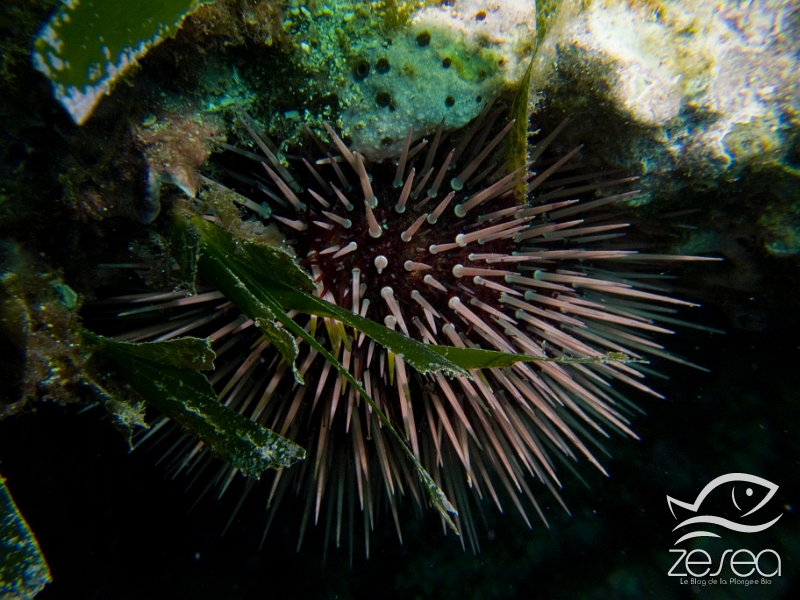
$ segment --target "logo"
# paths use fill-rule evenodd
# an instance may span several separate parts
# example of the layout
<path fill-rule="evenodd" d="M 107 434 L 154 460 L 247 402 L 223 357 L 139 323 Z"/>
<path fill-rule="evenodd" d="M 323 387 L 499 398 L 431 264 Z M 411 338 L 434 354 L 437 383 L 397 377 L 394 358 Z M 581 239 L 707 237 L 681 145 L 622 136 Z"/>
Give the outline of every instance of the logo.
<path fill-rule="evenodd" d="M 696 513 L 707 496 L 718 487 L 731 482 L 737 482 L 762 486 L 768 491 L 757 505 L 745 513 L 740 515 L 739 518 L 747 517 L 760 509 L 775 495 L 779 486 L 763 478 L 743 473 L 730 473 L 716 478 L 706 485 L 693 503 L 686 503 L 667 496 L 668 504 L 673 517 L 677 518 L 674 509 L 675 505 Z M 746 525 L 717 516 L 701 514 L 687 519 L 678 524 L 673 530 L 692 525 L 702 525 L 707 524 L 718 525 L 739 533 L 755 533 L 766 530 L 777 522 L 782 515 L 776 517 L 768 522 L 756 525 Z M 673 545 L 676 545 L 688 539 L 705 536 L 719 538 L 720 536 L 711 532 L 699 530 L 688 533 L 679 538 Z M 740 513 L 744 510 L 740 507 L 736 495 L 736 486 L 732 486 L 731 499 L 734 506 Z M 748 485 L 743 493 L 747 498 L 754 496 L 754 489 Z"/>
<path fill-rule="evenodd" d="M 745 473 L 730 473 L 713 479 L 699 493 L 693 502 L 686 502 L 667 496 L 667 503 L 673 518 L 680 520 L 676 510 L 682 510 L 689 516 L 678 523 L 673 530 L 690 529 L 674 542 L 673 547 L 693 538 L 723 538 L 720 534 L 707 530 L 709 526 L 746 534 L 756 534 L 764 531 L 778 522 L 782 514 L 773 517 L 766 509 L 759 513 L 775 495 L 779 486 L 763 478 Z M 680 584 L 701 585 L 769 585 L 772 577 L 781 576 L 781 559 L 777 552 L 771 549 L 763 549 L 756 553 L 748 549 L 724 549 L 715 561 L 706 549 L 687 550 L 678 548 L 668 551 L 679 555 L 667 575 L 674 577 L 682 577 Z M 730 487 L 730 505 L 726 497 Z"/>

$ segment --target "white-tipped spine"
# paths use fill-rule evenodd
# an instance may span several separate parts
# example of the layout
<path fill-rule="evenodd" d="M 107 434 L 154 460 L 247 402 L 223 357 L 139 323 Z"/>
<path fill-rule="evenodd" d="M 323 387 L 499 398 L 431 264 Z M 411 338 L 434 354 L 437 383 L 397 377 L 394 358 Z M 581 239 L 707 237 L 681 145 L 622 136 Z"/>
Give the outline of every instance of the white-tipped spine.
<path fill-rule="evenodd" d="M 440 203 L 433 212 L 429 215 L 427 219 L 428 223 L 432 225 L 437 223 L 438 219 L 442 214 L 447 207 L 454 196 L 456 192 L 450 192 Z"/>
<path fill-rule="evenodd" d="M 335 132 L 328 123 L 323 123 L 324 127 L 335 144 L 344 157 L 353 168 L 356 169 L 356 160 L 354 155 Z"/>
<path fill-rule="evenodd" d="M 483 149 L 479 155 L 464 168 L 460 174 L 451 180 L 451 188 L 457 191 L 462 189 L 465 182 L 480 165 L 486 157 L 502 139 L 508 132 L 514 124 L 516 120 L 511 120 L 491 142 Z"/>
<path fill-rule="evenodd" d="M 377 255 L 374 260 L 373 263 L 377 270 L 380 275 L 388 265 L 388 259 L 383 255 Z"/>
<path fill-rule="evenodd" d="M 369 229 L 369 235 L 374 238 L 380 238 L 382 235 L 382 229 L 377 220 L 369 203 L 365 199 L 364 203 Z"/>
<path fill-rule="evenodd" d="M 419 271 L 423 271 L 432 269 L 431 266 L 424 263 L 415 262 L 410 260 L 406 260 L 404 264 L 405 270 L 410 272 Z"/>
<path fill-rule="evenodd" d="M 428 191 L 428 195 L 432 198 L 436 198 L 437 194 L 453 156 L 455 149 L 452 149 L 446 158 L 444 162 L 440 168 L 437 174 L 431 187 Z"/>
<path fill-rule="evenodd" d="M 312 197 L 326 209 L 330 208 L 330 203 L 319 195 L 319 194 L 310 188 L 307 190 Z"/>
<path fill-rule="evenodd" d="M 362 155 L 357 153 L 355 154 L 357 162 L 357 170 L 365 201 L 372 208 L 376 208 L 378 202 L 376 196 L 374 195 L 370 180 L 364 164 L 364 159 Z"/>
<path fill-rule="evenodd" d="M 357 250 L 358 246 L 356 242 L 351 242 L 348 244 L 333 255 L 333 258 L 339 258 L 356 250 Z"/>
<path fill-rule="evenodd" d="M 429 252 L 434 255 L 443 252 L 459 248 L 461 247 L 456 243 L 446 243 L 444 244 L 435 244 L 429 246 Z"/>
<path fill-rule="evenodd" d="M 298 220 L 294 220 L 282 217 L 277 215 L 273 215 L 272 218 L 288 226 L 297 231 L 302 232 L 307 230 L 307 224 L 302 221 Z"/>
<path fill-rule="evenodd" d="M 353 307 L 352 309 L 353 313 L 358 314 L 359 310 L 360 296 L 360 276 L 361 272 L 359 268 L 355 267 L 351 271 L 352 298 L 353 302 Z"/>
<path fill-rule="evenodd" d="M 466 277 L 476 277 L 474 276 L 489 277 L 512 276 L 516 274 L 510 271 L 481 268 L 465 267 L 460 264 L 458 264 L 453 267 L 452 272 L 453 276 L 457 278 Z"/>
<path fill-rule="evenodd" d="M 411 226 L 407 229 L 401 233 L 401 240 L 405 242 L 409 242 L 428 217 L 428 214 L 426 213 L 417 218 Z"/>
<path fill-rule="evenodd" d="M 329 219 L 334 222 L 346 229 L 350 229 L 352 225 L 352 221 L 349 219 L 341 217 L 331 212 L 323 210 L 322 213 L 324 215 Z"/>
<path fill-rule="evenodd" d="M 410 172 L 401 191 L 398 201 L 395 207 L 395 211 L 400 214 L 404 213 L 406 209 L 406 204 L 410 194 L 415 174 L 415 168 L 411 168 Z"/>
<path fill-rule="evenodd" d="M 447 292 L 447 289 L 438 281 L 434 277 L 430 275 L 425 275 L 423 279 L 424 283 L 438 290 L 443 292 Z"/>
<path fill-rule="evenodd" d="M 335 194 L 344 207 L 349 211 L 353 211 L 353 206 L 350 202 L 344 195 L 335 185 L 331 184 Z"/>
<path fill-rule="evenodd" d="M 298 212 L 306 211 L 306 206 L 289 187 L 277 173 L 264 162 L 261 162 L 262 166 L 266 170 L 270 177 L 287 199 Z"/>
<path fill-rule="evenodd" d="M 381 296 L 385 301 L 392 314 L 396 319 L 398 324 L 405 335 L 409 335 L 407 327 L 400 309 L 400 307 L 394 295 L 392 287 L 387 286 L 381 289 Z"/>

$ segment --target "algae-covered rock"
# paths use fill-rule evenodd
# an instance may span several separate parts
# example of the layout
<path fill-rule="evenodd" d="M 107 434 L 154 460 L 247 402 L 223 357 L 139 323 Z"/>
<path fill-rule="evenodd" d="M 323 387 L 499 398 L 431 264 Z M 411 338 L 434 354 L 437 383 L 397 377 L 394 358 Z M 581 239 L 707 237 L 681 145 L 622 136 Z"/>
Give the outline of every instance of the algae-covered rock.
<path fill-rule="evenodd" d="M 0 597 L 4 600 L 29 600 L 35 597 L 52 579 L 46 560 L 33 533 L 14 502 L 5 484 L 5 480 L 0 475 Z"/>
<path fill-rule="evenodd" d="M 732 1 L 709 3 L 669 0 L 655 2 L 604 0 L 577 7 L 555 27 L 538 65 L 536 83 L 544 89 L 549 106 L 556 111 L 590 117 L 569 130 L 572 136 L 590 144 L 592 151 L 607 161 L 642 175 L 645 188 L 652 193 L 673 197 L 687 188 L 705 189 L 772 167 L 782 169 L 800 123 L 797 4 L 783 0 L 771 0 L 743 5 Z"/>
<path fill-rule="evenodd" d="M 410 124 L 418 132 L 428 132 L 444 118 L 449 127 L 462 127 L 474 117 L 503 82 L 493 65 L 502 59 L 499 53 L 489 50 L 474 52 L 465 47 L 463 38 L 442 27 L 426 27 L 415 25 L 402 35 L 394 37 L 391 45 L 361 49 L 355 63 L 352 78 L 340 90 L 339 97 L 344 107 L 342 117 L 343 129 L 349 133 L 355 147 L 373 159 L 398 154 Z M 360 72 L 367 72 L 362 79 Z"/>
<path fill-rule="evenodd" d="M 534 49 L 537 32 L 537 7 L 544 3 L 533 0 L 457 0 L 453 2 L 432 3 L 416 13 L 412 18 L 415 27 L 420 28 L 428 27 L 445 29 L 466 48 L 480 53 L 482 49 L 492 49 L 498 57 L 498 62 L 493 67 L 506 83 L 513 86 L 521 81 Z"/>
<path fill-rule="evenodd" d="M 64 281 L 60 272 L 49 270 L 43 260 L 20 246 L 11 242 L 4 242 L 0 248 L 0 329 L 17 353 L 16 359 L 20 364 L 21 380 L 4 382 L 14 393 L 9 404 L 0 398 L 0 418 L 19 412 L 30 402 L 40 399 L 45 399 L 63 404 L 76 403 L 85 400 L 85 383 L 82 372 L 83 355 L 78 347 L 75 331 L 79 322 L 78 311 L 80 304 L 78 296 Z"/>
<path fill-rule="evenodd" d="M 147 174 L 147 191 L 145 201 L 141 203 L 135 215 L 140 222 L 151 223 L 160 213 L 160 190 L 162 182 L 175 185 L 189 197 L 195 197 L 199 184 L 197 171 L 208 161 L 214 143 L 219 141 L 224 128 L 218 119 L 189 111 L 184 113 L 161 114 L 160 119 L 153 114 L 143 122 L 133 127 L 133 135 L 136 140 L 136 145 L 144 158 Z"/>
<path fill-rule="evenodd" d="M 318 4 L 313 13 L 303 5 L 290 9 L 285 25 L 298 49 L 295 58 L 301 70 L 313 75 L 315 87 L 333 92 L 338 100 L 340 130 L 351 139 L 353 148 L 375 160 L 399 154 L 410 124 L 416 139 L 433 131 L 443 119 L 450 130 L 463 126 L 479 113 L 491 96 L 506 86 L 513 87 L 520 83 L 533 51 L 536 28 L 535 3 L 518 0 L 513 2 L 458 0 L 451 3 L 424 6 L 416 11 L 416 3 L 382 2 L 368 8 L 364 3 L 333 1 Z M 312 122 L 315 116 L 298 108 Z"/>

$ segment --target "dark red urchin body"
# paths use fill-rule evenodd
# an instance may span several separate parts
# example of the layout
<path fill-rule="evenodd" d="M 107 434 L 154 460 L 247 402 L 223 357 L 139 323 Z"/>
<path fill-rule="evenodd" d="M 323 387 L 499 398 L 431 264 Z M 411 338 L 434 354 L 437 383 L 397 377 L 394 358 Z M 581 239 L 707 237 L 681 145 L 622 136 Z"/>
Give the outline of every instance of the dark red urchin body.
<path fill-rule="evenodd" d="M 453 270 L 458 265 L 469 267 L 476 253 L 508 255 L 516 245 L 511 238 L 488 240 L 478 248 L 472 243 L 460 248 L 455 242 L 457 235 L 487 227 L 477 222 L 466 224 L 453 214 L 454 200 L 449 196 L 416 200 L 410 197 L 410 208 L 401 214 L 394 210 L 402 190 L 382 187 L 376 208 L 371 210 L 380 228 L 380 237 L 373 237 L 364 204 L 349 212 L 341 206 L 331 207 L 338 217 L 351 222 L 347 229 L 311 207 L 307 219 L 312 225 L 297 248 L 300 255 L 307 255 L 302 264 L 318 266 L 328 291 L 332 292 L 338 304 L 345 305 L 345 296 L 352 292 L 353 269 L 358 269 L 359 280 L 372 292 L 379 292 L 386 286 L 390 286 L 403 314 L 418 314 L 419 304 L 412 299 L 412 291 L 424 294 L 442 293 L 442 288 L 458 294 L 457 286 L 452 282 L 467 275 L 454 276 Z M 483 287 L 477 287 L 470 292 L 483 301 L 494 301 L 496 295 Z M 385 166 L 380 166 L 373 172 L 376 180 L 386 180 Z M 369 293 L 362 296 L 372 302 L 379 301 L 382 296 Z M 330 229 L 312 224 L 320 220 L 334 226 Z M 442 202 L 447 202 L 437 217 L 431 216 Z M 449 243 L 442 244 L 442 240 L 454 240 Z M 336 252 L 325 251 L 336 247 Z M 431 252 L 431 245 L 437 252 Z"/>
<path fill-rule="evenodd" d="M 368 165 L 328 128 L 337 157 L 315 138 L 327 157 L 302 160 L 311 177 L 302 185 L 276 160 L 248 122 L 247 127 L 269 159 L 262 164 L 268 176 L 259 187 L 271 197 L 272 219 L 281 223 L 300 260 L 316 280 L 318 296 L 428 343 L 470 346 L 558 359 L 585 359 L 589 361 L 523 363 L 451 380 L 440 374 L 421 376 L 407 369 L 401 357 L 392 355 L 361 334 L 323 319 L 327 327 L 318 329 L 316 317 L 293 316 L 318 338 L 367 389 L 459 511 L 459 523 L 474 549 L 478 544 L 469 503 L 489 497 L 500 509 L 502 487 L 528 522 L 523 495 L 545 520 L 527 482 L 539 478 L 558 499 L 554 454 L 574 459 L 581 453 L 603 470 L 583 441 L 610 428 L 634 437 L 625 415 L 627 400 L 610 384 L 614 380 L 659 397 L 640 380 L 645 376 L 638 364 L 607 360 L 608 351 L 641 358 L 650 353 L 677 361 L 650 338 L 653 333 L 672 333 L 656 322 L 675 310 L 653 304 L 691 305 L 666 296 L 651 278 L 640 278 L 639 264 L 668 258 L 602 247 L 624 226 L 596 210 L 630 194 L 579 202 L 568 197 L 602 187 L 576 176 L 563 181 L 588 185 L 553 189 L 534 198 L 531 193 L 560 169 L 567 169 L 572 153 L 558 160 L 540 161 L 544 143 L 534 152 L 534 163 L 509 174 L 499 158 L 500 143 L 511 125 L 496 133 L 486 112 L 452 145 L 444 141 L 442 126 L 427 152 L 415 152 L 408 137 L 398 165 Z M 422 506 L 425 497 L 401 453 L 357 393 L 315 351 L 305 348 L 298 361 L 307 386 L 296 386 L 280 356 L 229 303 L 214 308 L 222 325 L 211 332 L 217 353 L 229 359 L 212 378 L 222 402 L 299 443 L 309 451 L 306 463 L 274 476 L 270 498 L 272 512 L 289 488 L 307 496 L 301 534 L 312 511 L 316 522 L 327 500 L 326 533 L 335 527 L 338 545 L 346 496 L 360 499 L 367 549 L 377 502 L 384 493 L 400 534 L 395 498 L 408 492 Z M 175 466 L 178 470 L 199 459 L 202 444 L 188 440 Z M 209 325 L 208 316 L 184 324 L 181 333 Z M 627 272 L 600 269 L 602 263 L 635 265 Z M 228 467 L 218 472 L 217 481 L 229 483 L 235 472 Z M 514 191 L 527 185 L 528 201 L 521 204 Z"/>

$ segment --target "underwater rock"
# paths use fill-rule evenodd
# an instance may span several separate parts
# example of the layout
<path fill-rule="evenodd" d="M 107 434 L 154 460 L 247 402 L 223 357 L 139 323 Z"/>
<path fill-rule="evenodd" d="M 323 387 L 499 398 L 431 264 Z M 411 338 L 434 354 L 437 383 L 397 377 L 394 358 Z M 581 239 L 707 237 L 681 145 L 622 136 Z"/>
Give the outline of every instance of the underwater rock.
<path fill-rule="evenodd" d="M 30 402 L 41 399 L 66 404 L 85 401 L 85 382 L 82 372 L 83 355 L 77 342 L 75 331 L 79 322 L 78 311 L 80 304 L 79 296 L 64 282 L 61 272 L 50 269 L 42 258 L 9 241 L 0 245 L 0 332 L 8 343 L 2 347 L 8 361 L 16 354 L 21 380 L 6 382 L 14 397 L 10 403 L 0 399 L 0 419 L 20 411 Z"/>
<path fill-rule="evenodd" d="M 563 18 L 554 29 L 538 62 L 535 83 L 544 89 L 548 104 L 558 112 L 589 116 L 571 130 L 575 140 L 587 141 L 609 163 L 643 175 L 644 202 L 656 195 L 673 197 L 689 188 L 696 190 L 711 188 L 742 178 L 767 176 L 768 170 L 794 171 L 787 157 L 800 124 L 800 81 L 798 65 L 797 5 L 783 0 L 766 0 L 741 5 L 737 2 L 701 3 L 672 0 L 656 2 L 621 2 L 608 0 L 594 3 Z"/>
<path fill-rule="evenodd" d="M 195 197 L 199 185 L 197 172 L 199 168 L 206 164 L 213 148 L 214 143 L 224 141 L 224 125 L 212 115 L 193 114 L 189 112 L 183 114 L 165 114 L 159 119 L 153 116 L 141 124 L 133 128 L 136 143 L 144 158 L 147 173 L 146 198 L 136 207 L 135 216 L 140 222 L 147 223 L 152 222 L 160 212 L 160 190 L 162 182 L 175 185 L 189 197 Z"/>
<path fill-rule="evenodd" d="M 28 600 L 33 598 L 48 584 L 52 582 L 52 575 L 36 538 L 14 501 L 1 475 L 0 478 L 0 598 L 7 600 Z"/>
<path fill-rule="evenodd" d="M 413 128 L 415 140 L 433 131 L 444 118 L 448 130 L 462 127 L 477 115 L 493 95 L 505 86 L 515 86 L 520 82 L 532 52 L 536 29 L 536 12 L 533 2 L 512 2 L 461 0 L 440 6 L 425 7 L 411 15 L 399 9 L 368 10 L 364 7 L 330 1 L 312 14 L 304 7 L 291 9 L 285 27 L 294 34 L 293 39 L 300 48 L 295 57 L 303 70 L 321 78 L 318 87 L 331 89 L 339 99 L 341 132 L 350 138 L 353 148 L 373 161 L 399 155 L 410 124 Z"/>
<path fill-rule="evenodd" d="M 73 142 L 74 155 L 67 161 L 68 169 L 62 177 L 64 184 L 64 203 L 74 208 L 77 217 L 84 221 L 100 221 L 121 216 L 131 218 L 141 223 L 152 223 L 160 213 L 163 184 L 173 184 L 190 198 L 195 196 L 198 186 L 197 170 L 204 165 L 217 144 L 224 140 L 225 125 L 218 115 L 204 113 L 188 101 L 166 107 L 153 106 L 153 113 L 126 114 L 123 118 L 117 111 L 105 116 L 99 109 L 97 116 L 81 129 Z M 97 139 L 103 139 L 104 143 L 98 144 Z"/>
<path fill-rule="evenodd" d="M 791 182 L 787 177 L 776 181 L 772 187 L 777 193 L 777 200 L 770 203 L 765 202 L 758 223 L 762 233 L 763 246 L 770 254 L 780 257 L 800 254 L 800 191 L 796 180 Z"/>
<path fill-rule="evenodd" d="M 426 6 L 413 16 L 413 24 L 418 28 L 428 27 L 446 29 L 453 35 L 459 35 L 466 49 L 493 48 L 500 56 L 498 64 L 494 65 L 498 72 L 509 85 L 516 85 L 522 78 L 532 55 L 537 28 L 536 2 L 528 0 L 458 0 L 437 6 Z"/>
<path fill-rule="evenodd" d="M 200 53 L 204 54 L 214 48 L 243 46 L 247 44 L 269 46 L 283 41 L 281 10 L 279 3 L 272 0 L 216 0 L 198 7 L 184 22 L 179 32 L 184 38 L 186 44 L 201 46 Z"/>

